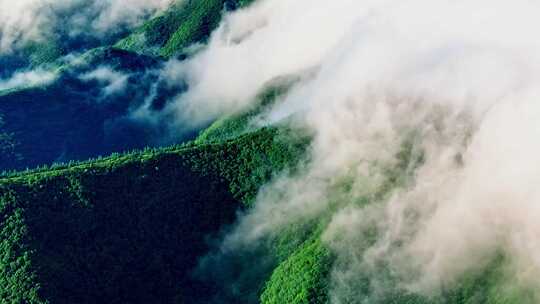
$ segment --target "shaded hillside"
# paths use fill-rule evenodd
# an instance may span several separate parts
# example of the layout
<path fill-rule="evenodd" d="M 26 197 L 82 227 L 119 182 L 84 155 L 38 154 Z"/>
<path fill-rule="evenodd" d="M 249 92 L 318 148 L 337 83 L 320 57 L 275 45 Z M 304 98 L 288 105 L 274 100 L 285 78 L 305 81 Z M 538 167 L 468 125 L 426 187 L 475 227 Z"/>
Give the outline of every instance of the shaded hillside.
<path fill-rule="evenodd" d="M 1 206 L 0 237 L 2 244 L 0 266 L 0 297 L 3 303 L 182 303 L 191 303 L 206 296 L 205 285 L 192 280 L 191 272 L 198 258 L 208 250 L 206 238 L 234 220 L 236 210 L 251 201 L 259 186 L 268 181 L 272 174 L 292 165 L 302 153 L 306 143 L 284 141 L 283 131 L 265 129 L 222 144 L 190 145 L 117 156 L 68 166 L 17 174 L 0 180 Z"/>
<path fill-rule="evenodd" d="M 143 104 L 152 87 L 156 85 L 157 75 L 148 72 L 158 67 L 159 62 L 151 58 L 119 50 L 104 48 L 90 51 L 81 58 L 82 63 L 66 65 L 60 69 L 59 78 L 50 85 L 16 90 L 0 95 L 0 112 L 3 116 L 2 132 L 10 134 L 17 144 L 16 152 L 21 158 L 15 162 L 0 157 L 0 169 L 18 169 L 71 160 L 80 160 L 155 144 L 154 139 L 164 137 L 159 130 L 142 122 L 130 118 L 130 112 Z M 162 102 L 170 93 L 164 89 L 156 100 Z M 105 74 L 106 79 L 100 80 L 100 73 Z M 87 74 L 96 78 L 88 78 Z"/>
<path fill-rule="evenodd" d="M 265 128 L 235 137 L 236 129 L 218 133 L 232 139 L 191 144 L 109 157 L 93 161 L 12 174 L 0 180 L 0 257 L 0 303 L 298 303 L 327 303 L 332 265 L 340 263 L 321 240 L 320 233 L 328 223 L 326 217 L 288 227 L 254 252 L 233 252 L 216 260 L 219 266 L 207 261 L 207 272 L 194 276 L 194 271 L 201 258 L 213 249 L 208 240 L 236 219 L 236 210 L 249 208 L 259 188 L 274 175 L 288 168 L 292 169 L 303 156 L 308 140 L 292 130 Z M 505 285 L 504 257 L 500 256 L 483 271 L 467 274 L 457 288 L 447 291 L 444 298 L 428 298 L 403 291 L 389 292 L 373 303 L 448 304 L 484 303 L 532 303 L 531 293 L 518 287 L 501 288 Z M 373 279 L 380 280 L 389 274 L 381 264 L 381 277 L 359 276 L 353 295 L 365 293 L 365 299 L 370 299 Z"/>
<path fill-rule="evenodd" d="M 168 128 L 166 119 L 159 120 L 154 117 L 134 117 L 133 112 L 143 105 L 149 108 L 145 115 L 159 117 L 159 112 L 173 96 L 186 89 L 182 82 L 174 86 L 160 82 L 158 70 L 163 62 L 160 56 L 170 57 L 189 45 L 205 41 L 209 34 L 218 24 L 224 9 L 235 9 L 247 5 L 252 1 L 188 1 L 176 4 L 160 16 L 152 19 L 114 47 L 98 47 L 69 59 L 58 59 L 58 57 L 96 45 L 98 41 L 79 43 L 66 40 L 60 51 L 55 40 L 48 45 L 29 45 L 26 51 L 16 55 L 0 57 L 0 64 L 5 67 L 0 74 L 15 70 L 24 71 L 30 67 L 40 66 L 45 70 L 57 75 L 57 79 L 51 84 L 38 86 L 18 87 L 0 92 L 0 113 L 3 117 L 0 133 L 9 135 L 9 141 L 0 142 L 3 148 L 12 152 L 0 157 L 0 169 L 6 170 L 32 168 L 40 165 L 84 159 L 151 146 L 160 146 L 184 141 L 193 137 L 195 131 L 187 130 L 185 134 L 176 130 L 173 135 Z M 132 44 L 135 38 L 144 35 L 144 45 Z M 115 84 L 106 80 L 114 81 L 113 76 L 126 83 Z M 159 53 L 144 51 L 157 49 L 163 48 Z M 114 85 L 120 87 L 112 94 L 106 93 L 115 88 Z M 38 58 L 30 64 L 27 58 Z M 109 79 L 98 79 L 100 77 L 112 77 Z M 96 79 L 88 79 L 89 75 Z"/>

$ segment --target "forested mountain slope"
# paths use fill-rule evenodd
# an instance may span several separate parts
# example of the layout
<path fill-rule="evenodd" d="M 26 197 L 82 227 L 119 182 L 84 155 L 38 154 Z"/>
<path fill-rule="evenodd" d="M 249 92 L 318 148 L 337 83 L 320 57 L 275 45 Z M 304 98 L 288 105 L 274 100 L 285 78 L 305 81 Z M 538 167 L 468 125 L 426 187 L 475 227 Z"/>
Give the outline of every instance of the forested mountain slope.
<path fill-rule="evenodd" d="M 493 129 L 506 131 L 496 115 L 488 129 L 470 112 L 445 101 L 476 91 L 459 88 L 446 97 L 438 87 L 447 77 L 462 85 L 473 68 L 458 69 L 472 44 L 456 45 L 455 31 L 447 42 L 409 44 L 424 16 L 405 14 L 407 27 L 393 25 L 403 14 L 385 15 L 394 6 L 354 1 L 268 1 L 259 6 L 252 0 L 181 0 L 143 10 L 135 24 L 120 22 L 119 29 L 95 36 L 91 31 L 74 34 L 61 23 L 54 24 L 51 39 L 31 42 L 5 56 L 0 52 L 0 206 L 0 304 L 88 304 L 92 303 L 241 304 L 536 304 L 540 297 L 535 272 L 527 270 L 536 264 L 536 208 L 518 209 L 538 192 L 514 182 L 526 174 L 535 182 L 539 177 L 515 157 L 505 158 L 508 151 L 534 160 L 537 155 L 529 125 L 521 125 L 521 116 L 537 121 L 534 110 L 511 102 L 506 110 L 518 113 L 504 139 L 522 138 L 517 145 L 502 145 Z M 70 26 L 73 10 L 114 2 L 82 2 L 52 11 Z M 236 40 L 211 35 L 218 27 L 244 38 Z M 482 58 L 480 67 L 492 66 L 500 58 L 472 52 Z M 520 76 L 509 92 L 487 96 L 511 96 L 524 85 Z M 425 102 L 438 95 L 421 95 L 434 88 L 444 101 Z M 474 104 L 488 117 L 497 111 Z M 482 148 L 467 154 L 473 143 Z M 488 81 L 490 94 L 499 90 Z M 504 154 L 490 153 L 504 146 Z M 506 84 L 512 73 L 496 84 Z"/>
<path fill-rule="evenodd" d="M 254 133 L 219 143 L 180 146 L 121 155 L 67 166 L 16 174 L 0 179 L 2 220 L 0 224 L 2 247 L 0 295 L 3 303 L 203 303 L 212 284 L 192 279 L 192 273 L 199 257 L 209 250 L 207 238 L 233 222 L 237 211 L 250 204 L 259 186 L 268 181 L 274 172 L 293 167 L 302 154 L 306 142 L 290 142 L 282 131 L 275 129 L 264 129 Z"/>
<path fill-rule="evenodd" d="M 135 117 L 134 112 L 141 108 L 148 108 L 148 116 L 159 115 L 160 110 L 176 95 L 180 94 L 186 89 L 183 83 L 173 86 L 160 79 L 159 70 L 168 58 L 181 54 L 183 49 L 195 43 L 203 43 L 217 26 L 225 9 L 231 10 L 248 5 L 246 1 L 180 1 L 160 15 L 148 21 L 130 35 L 113 46 L 106 44 L 99 46 L 99 41 L 76 44 L 78 48 L 64 46 L 62 52 L 55 52 L 44 60 L 34 60 L 31 65 L 11 56 L 0 56 L 0 63 L 4 68 L 2 72 L 29 68 L 41 70 L 52 80 L 42 84 L 22 86 L 2 90 L 0 85 L 0 113 L 3 122 L 0 126 L 0 132 L 7 139 L 0 142 L 7 152 L 0 156 L 0 168 L 4 170 L 32 168 L 39 165 L 91 158 L 148 146 L 160 146 L 180 142 L 193 137 L 197 130 L 189 130 L 183 133 L 169 130 L 166 121 L 150 122 L 144 117 Z M 28 54 L 18 54 L 24 58 L 35 57 L 51 48 L 56 49 L 56 41 L 49 41 L 50 45 L 28 48 Z M 144 45 L 133 44 L 136 39 L 144 41 Z M 72 52 L 76 54 L 63 58 Z M 154 49 L 161 49 L 157 54 Z"/>
<path fill-rule="evenodd" d="M 249 208 L 260 186 L 283 170 L 294 170 L 304 156 L 309 141 L 307 137 L 298 137 L 293 130 L 264 128 L 235 137 L 235 129 L 224 130 L 218 134 L 232 139 L 206 141 L 201 138 L 197 143 L 116 155 L 98 160 L 11 174 L 0 180 L 2 220 L 0 226 L 2 245 L 0 296 L 2 303 L 160 303 L 325 303 L 328 299 L 328 278 L 331 265 L 337 262 L 320 239 L 320 231 L 326 224 L 326 219 L 292 227 L 254 253 L 234 255 L 224 258 L 232 265 L 216 268 L 217 273 L 207 270 L 197 275 L 197 266 L 201 259 L 212 247 L 211 236 L 216 237 L 223 228 L 234 222 L 238 210 Z M 528 303 L 526 290 L 500 290 L 499 282 L 504 276 L 502 257 L 484 272 L 463 279 L 462 287 L 448 294 L 446 299 L 429 299 L 406 293 L 385 295 L 387 303 Z M 230 290 L 228 276 L 244 270 L 236 289 Z M 250 260 L 256 261 L 266 255 L 266 262 L 253 273 L 249 271 Z M 367 277 L 358 285 L 369 293 L 371 280 Z M 243 261 L 234 266 L 237 259 Z"/>
<path fill-rule="evenodd" d="M 220 23 L 221 17 L 225 10 L 232 10 L 245 7 L 255 0 L 214 0 L 204 1 L 188 0 L 179 2 L 161 15 L 147 22 L 132 34 L 116 43 L 115 47 L 135 52 L 165 57 L 170 57 L 176 55 L 182 55 L 184 49 L 194 44 L 203 42 L 208 38 L 210 34 Z"/>

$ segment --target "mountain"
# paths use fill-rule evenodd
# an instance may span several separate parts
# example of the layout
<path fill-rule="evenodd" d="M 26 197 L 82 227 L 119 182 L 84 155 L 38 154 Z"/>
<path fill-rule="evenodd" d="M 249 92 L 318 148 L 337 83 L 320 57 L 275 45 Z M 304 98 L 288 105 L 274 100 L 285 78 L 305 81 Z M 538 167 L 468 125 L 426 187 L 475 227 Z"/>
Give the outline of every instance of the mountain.
<path fill-rule="evenodd" d="M 449 109 L 435 105 L 425 109 L 420 101 L 410 106 L 403 100 L 363 107 L 358 115 L 354 97 L 334 106 L 331 100 L 346 88 L 346 80 L 327 73 L 329 67 L 321 65 L 289 70 L 267 81 L 255 93 L 204 95 L 209 99 L 221 96 L 232 110 L 205 124 L 178 121 L 177 111 L 193 110 L 190 103 L 170 107 L 191 92 L 189 74 L 183 71 L 171 78 L 170 66 L 184 66 L 208 48 L 209 39 L 226 14 L 258 4 L 252 0 L 180 0 L 156 14 L 151 14 L 135 28 L 126 27 L 100 38 L 85 34 L 74 38 L 61 31 L 49 42 L 30 43 L 18 52 L 0 56 L 0 168 L 4 171 L 0 176 L 0 304 L 144 303 L 279 304 L 368 303 L 379 304 L 533 304 L 538 300 L 537 291 L 521 281 L 532 274 L 515 272 L 515 263 L 533 264 L 527 260 L 516 260 L 504 246 L 489 247 L 489 253 L 471 250 L 472 256 L 461 257 L 462 237 L 477 246 L 478 240 L 453 233 L 458 227 L 443 227 L 454 243 L 447 247 L 459 253 L 452 259 L 443 261 L 444 251 L 429 252 L 425 243 L 401 255 L 418 231 L 432 227 L 422 216 L 436 213 L 437 208 L 415 209 L 416 204 L 425 203 L 417 192 L 411 192 L 411 205 L 384 208 L 416 185 L 428 187 L 438 181 L 436 173 L 423 183 L 416 179 L 425 163 L 450 159 L 449 169 L 461 168 L 466 160 L 457 144 L 430 159 L 429 149 L 464 132 L 459 144 L 470 142 L 467 115 L 455 114 L 459 123 L 450 127 L 450 135 L 441 131 L 454 121 L 441 119 Z M 440 263 L 456 274 L 449 279 L 435 270 L 425 286 L 420 269 Z M 430 128 L 416 130 L 410 121 L 408 109 L 425 115 L 420 120 Z M 330 62 L 342 69 L 348 68 L 344 50 L 339 49 Z M 376 154 L 381 158 L 344 160 L 355 150 Z M 336 89 L 319 100 L 313 90 Z M 370 122 L 363 125 L 347 124 L 364 118 Z M 247 72 L 246 87 L 256 83 Z M 424 146 L 422 136 L 436 138 Z M 385 135 L 386 128 L 392 129 L 390 141 Z M 228 87 L 227 76 L 218 84 Z M 248 71 L 254 73 L 260 66 L 250 66 Z M 387 221 L 399 223 L 389 230 Z M 336 114 L 329 123 L 325 114 Z M 250 102 L 238 108 L 243 98 Z M 277 5 L 264 8 L 275 12 Z M 363 134 L 361 128 L 375 129 Z M 203 91 L 214 87 L 202 85 Z"/>
<path fill-rule="evenodd" d="M 32 168 L 40 165 L 84 159 L 151 146 L 162 146 L 193 138 L 199 130 L 191 130 L 181 133 L 169 130 L 166 121 L 150 122 L 143 117 L 136 117 L 136 111 L 143 108 L 158 115 L 168 100 L 184 91 L 185 85 L 171 86 L 160 79 L 157 72 L 169 57 L 178 56 L 184 59 L 183 50 L 192 44 L 204 42 L 217 25 L 225 8 L 232 10 L 248 5 L 249 1 L 183 1 L 173 4 L 168 10 L 146 22 L 125 38 L 112 45 L 98 45 L 102 42 L 85 37 L 82 41 L 67 41 L 60 51 L 48 51 L 58 49 L 56 40 L 45 45 L 29 46 L 18 55 L 0 56 L 0 63 L 5 62 L 3 73 L 28 67 L 42 69 L 55 77 L 53 81 L 40 84 L 4 89 L 0 86 L 0 112 L 2 116 L 1 133 L 13 135 L 5 146 L 10 152 L 0 156 L 0 168 L 7 170 Z M 120 86 L 116 92 L 108 93 L 115 83 Z M 145 40 L 141 46 L 133 43 L 137 41 Z M 111 41 L 117 34 L 104 41 Z M 154 92 L 158 93 L 149 100 Z M 65 58 L 71 52 L 76 53 Z"/>
<path fill-rule="evenodd" d="M 224 259 L 231 265 L 213 265 L 225 261 L 208 259 L 210 270 L 198 271 L 198 260 L 214 247 L 212 239 L 218 238 L 223 229 L 234 222 L 239 210 L 249 210 L 259 188 L 282 170 L 297 170 L 309 144 L 309 137 L 298 137 L 298 131 L 281 128 L 264 128 L 243 133 L 229 126 L 240 126 L 246 119 L 246 114 L 219 121 L 193 143 L 116 155 L 101 159 L 14 173 L 0 179 L 2 220 L 0 224 L 2 249 L 0 295 L 4 303 L 234 303 L 328 303 L 328 275 L 335 258 L 320 241 L 320 231 L 326 220 L 291 227 L 262 246 L 262 251 L 234 254 Z M 520 290 L 501 291 L 499 283 L 505 272 L 497 266 L 502 264 L 502 257 L 483 272 L 468 276 L 457 289 L 448 294 L 444 303 L 524 303 L 528 294 Z M 416 294 L 385 294 L 387 303 L 441 303 Z M 241 267 L 247 258 L 256 261 L 262 258 L 263 262 L 254 272 Z M 229 290 L 229 276 L 242 274 L 234 290 Z M 369 277 L 359 282 L 359 288 L 370 290 Z"/>
<path fill-rule="evenodd" d="M 176 3 L 168 10 L 161 15 L 148 21 L 133 33 L 115 44 L 115 48 L 146 54 L 151 54 L 155 56 L 169 57 L 173 56 L 182 55 L 185 49 L 195 44 L 203 42 L 209 37 L 211 32 L 219 25 L 222 13 L 226 10 L 235 10 L 249 5 L 254 0 L 216 0 L 204 1 L 189 0 Z"/>
<path fill-rule="evenodd" d="M 221 143 L 192 144 L 148 150 L 65 166 L 18 173 L 2 179 L 2 223 L 2 282 L 0 286 L 0 297 L 4 303 L 172 303 L 180 302 L 201 303 L 212 284 L 195 280 L 190 276 L 198 258 L 209 249 L 207 237 L 218 233 L 223 226 L 232 223 L 238 209 L 249 205 L 259 186 L 269 179 L 273 172 L 293 167 L 305 144 L 301 142 L 284 142 L 278 138 L 283 131 L 272 129 L 265 129 Z"/>

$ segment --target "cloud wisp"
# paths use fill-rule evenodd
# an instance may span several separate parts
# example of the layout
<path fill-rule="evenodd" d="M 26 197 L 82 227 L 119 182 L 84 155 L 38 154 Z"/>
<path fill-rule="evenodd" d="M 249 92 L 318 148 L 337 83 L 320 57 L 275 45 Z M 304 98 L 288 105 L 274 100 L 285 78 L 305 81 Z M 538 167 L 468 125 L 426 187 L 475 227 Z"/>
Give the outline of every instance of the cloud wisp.
<path fill-rule="evenodd" d="M 46 70 L 38 69 L 37 70 L 27 71 L 23 71 L 15 73 L 8 78 L 4 79 L 0 79 L 0 91 L 7 90 L 16 89 L 26 87 L 42 86 L 47 85 L 53 82 L 57 79 L 57 73 Z"/>
<path fill-rule="evenodd" d="M 95 81 L 104 86 L 102 90 L 102 97 L 107 98 L 111 96 L 116 94 L 120 94 L 124 92 L 127 86 L 129 78 L 129 75 L 114 70 L 110 68 L 105 66 L 101 66 L 94 70 L 83 74 L 79 76 L 79 79 L 85 82 Z"/>
<path fill-rule="evenodd" d="M 22 0 L 16 1 L 0 0 L 0 55 L 12 53 L 34 43 L 49 43 L 56 40 L 77 40 L 77 37 L 100 39 L 113 36 L 123 30 L 139 25 L 145 17 L 167 8 L 174 0 L 129 0 L 125 1 L 111 0 L 94 0 L 90 1 L 76 0 Z"/>

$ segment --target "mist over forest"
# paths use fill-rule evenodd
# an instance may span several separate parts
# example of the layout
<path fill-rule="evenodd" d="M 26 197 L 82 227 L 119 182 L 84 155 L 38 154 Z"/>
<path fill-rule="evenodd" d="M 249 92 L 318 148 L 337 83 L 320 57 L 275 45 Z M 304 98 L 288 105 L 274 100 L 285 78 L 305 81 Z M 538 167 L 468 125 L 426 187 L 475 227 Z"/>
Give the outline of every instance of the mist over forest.
<path fill-rule="evenodd" d="M 540 233 L 539 183 L 540 143 L 540 45 L 534 34 L 540 4 L 531 1 L 441 0 L 333 0 L 91 0 L 0 0 L 0 191 L 0 303 L 256 303 L 267 304 L 290 303 L 525 304 L 539 303 Z"/>

